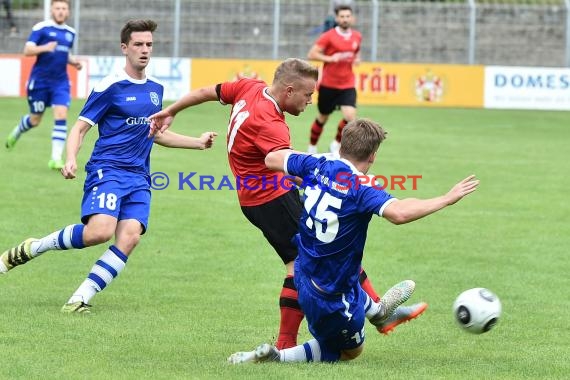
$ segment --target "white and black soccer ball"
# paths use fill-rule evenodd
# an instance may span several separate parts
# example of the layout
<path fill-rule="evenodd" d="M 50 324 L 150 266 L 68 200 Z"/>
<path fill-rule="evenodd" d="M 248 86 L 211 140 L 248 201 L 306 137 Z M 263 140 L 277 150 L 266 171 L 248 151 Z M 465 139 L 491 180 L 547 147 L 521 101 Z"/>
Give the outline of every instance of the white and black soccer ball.
<path fill-rule="evenodd" d="M 479 334 L 487 332 L 493 328 L 497 323 L 501 314 L 502 308 L 500 300 L 494 293 L 487 289 L 483 288 L 475 288 L 464 291 L 457 297 L 453 305 L 453 313 L 456 320 L 460 327 L 467 331 L 475 334 Z"/>

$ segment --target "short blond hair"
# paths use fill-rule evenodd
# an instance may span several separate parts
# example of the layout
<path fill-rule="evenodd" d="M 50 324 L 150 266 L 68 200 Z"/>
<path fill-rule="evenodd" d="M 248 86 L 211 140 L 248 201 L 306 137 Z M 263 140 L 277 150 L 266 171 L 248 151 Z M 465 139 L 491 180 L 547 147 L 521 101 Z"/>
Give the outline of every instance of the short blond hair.
<path fill-rule="evenodd" d="M 273 84 L 277 84 L 279 82 L 285 84 L 290 84 L 301 78 L 310 78 L 317 81 L 318 77 L 318 69 L 306 61 L 296 58 L 288 58 L 278 66 L 275 72 L 273 80 Z"/>

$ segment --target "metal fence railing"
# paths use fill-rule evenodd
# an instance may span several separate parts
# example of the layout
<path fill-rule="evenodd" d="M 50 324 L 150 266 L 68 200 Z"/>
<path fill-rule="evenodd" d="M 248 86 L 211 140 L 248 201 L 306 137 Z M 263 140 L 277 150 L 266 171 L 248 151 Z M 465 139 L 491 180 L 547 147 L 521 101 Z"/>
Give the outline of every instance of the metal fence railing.
<path fill-rule="evenodd" d="M 416 1 L 354 0 L 357 26 L 363 35 L 362 58 L 368 61 L 537 66 L 563 67 L 570 65 L 570 0 L 508 0 L 504 3 L 470 0 L 438 1 L 420 0 Z M 74 53 L 82 55 L 117 55 L 120 29 L 126 20 L 132 18 L 154 18 L 159 24 L 159 29 L 155 35 L 155 56 L 218 58 L 280 59 L 293 56 L 304 57 L 317 36 L 330 8 L 330 2 L 325 0 L 72 0 L 69 24 L 78 30 L 78 39 Z M 5 15 L 0 19 L 0 53 L 19 53 L 33 24 L 44 18 L 44 0 L 12 0 L 12 14 L 19 30 L 14 36 Z"/>

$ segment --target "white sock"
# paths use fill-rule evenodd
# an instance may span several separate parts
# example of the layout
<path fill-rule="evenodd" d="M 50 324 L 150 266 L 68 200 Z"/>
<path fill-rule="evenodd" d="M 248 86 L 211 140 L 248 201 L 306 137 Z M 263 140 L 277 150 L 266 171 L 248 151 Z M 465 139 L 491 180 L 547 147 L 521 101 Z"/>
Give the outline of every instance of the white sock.
<path fill-rule="evenodd" d="M 290 348 L 280 350 L 280 361 L 283 362 L 321 362 L 321 349 L 319 343 L 314 339 L 308 341 L 301 345 Z"/>
<path fill-rule="evenodd" d="M 312 154 L 314 154 L 318 152 L 318 149 L 316 145 L 313 145 L 309 144 L 308 148 L 307 153 Z"/>
<path fill-rule="evenodd" d="M 96 287 L 94 286 L 92 281 L 85 279 L 82 283 L 66 303 L 72 303 L 81 301 L 87 305 L 91 299 L 98 291 Z"/>
<path fill-rule="evenodd" d="M 110 246 L 108 250 L 106 250 L 96 263 L 95 263 L 87 277 L 67 302 L 70 303 L 81 301 L 87 304 L 95 294 L 101 291 L 113 281 L 122 271 L 126 265 L 127 256 L 114 246 Z"/>
<path fill-rule="evenodd" d="M 58 161 L 62 159 L 63 149 L 64 151 L 65 142 L 67 134 L 67 128 L 65 120 L 56 120 L 53 128 L 52 135 L 52 159 Z"/>
<path fill-rule="evenodd" d="M 30 128 L 31 130 L 32 126 L 30 122 L 30 115 L 26 115 L 21 118 L 21 119 L 18 125 L 16 125 L 16 126 L 12 132 L 12 133 L 16 139 L 19 139 L 22 133 L 27 132 Z"/>
<path fill-rule="evenodd" d="M 377 314 L 382 311 L 382 307 L 381 303 L 377 303 L 375 302 L 366 294 L 367 299 L 364 306 L 365 314 L 366 318 L 369 319 Z"/>

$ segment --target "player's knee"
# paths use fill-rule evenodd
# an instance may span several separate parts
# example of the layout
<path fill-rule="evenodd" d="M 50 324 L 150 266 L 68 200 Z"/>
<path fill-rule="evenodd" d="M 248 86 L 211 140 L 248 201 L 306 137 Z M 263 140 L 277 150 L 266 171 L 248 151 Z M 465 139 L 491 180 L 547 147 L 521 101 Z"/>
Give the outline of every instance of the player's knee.
<path fill-rule="evenodd" d="M 354 120 L 355 118 L 356 120 L 356 109 L 352 108 L 347 108 L 349 109 L 344 110 L 343 114 L 343 118 L 349 122 Z"/>
<path fill-rule="evenodd" d="M 141 238 L 141 235 L 137 233 L 132 233 L 127 236 L 127 244 L 130 248 L 130 250 L 134 249 L 138 244 Z"/>
<path fill-rule="evenodd" d="M 327 123 L 328 119 L 328 115 L 326 116 L 321 115 L 317 116 L 316 120 L 323 126 Z"/>
<path fill-rule="evenodd" d="M 346 350 L 341 351 L 341 355 L 340 359 L 341 361 L 345 361 L 352 360 L 356 358 L 362 353 L 363 349 L 363 345 L 360 346 L 354 349 Z"/>
<path fill-rule="evenodd" d="M 121 251 L 127 255 L 129 255 L 139 243 L 141 235 L 137 233 L 129 233 L 127 234 L 121 234 L 121 236 L 118 236 L 115 244 Z"/>
<path fill-rule="evenodd" d="M 91 246 L 100 244 L 110 241 L 114 234 L 114 229 L 108 228 L 85 228 L 84 233 L 84 242 L 86 246 Z"/>
<path fill-rule="evenodd" d="M 67 118 L 67 109 L 65 108 L 62 110 L 54 111 L 54 119 L 57 120 L 66 120 Z"/>
<path fill-rule="evenodd" d="M 30 117 L 29 122 L 33 129 L 33 127 L 37 127 L 41 122 L 42 118 L 42 115 L 40 114 L 31 114 Z"/>

